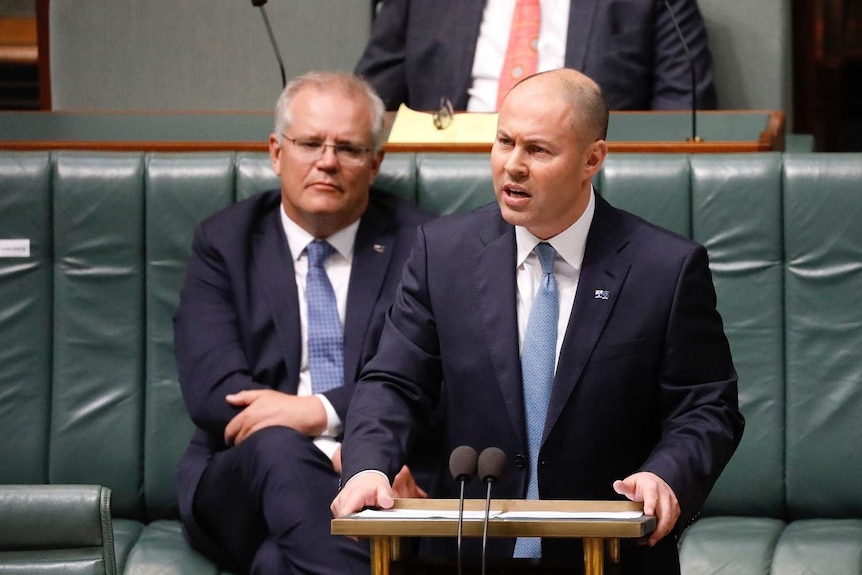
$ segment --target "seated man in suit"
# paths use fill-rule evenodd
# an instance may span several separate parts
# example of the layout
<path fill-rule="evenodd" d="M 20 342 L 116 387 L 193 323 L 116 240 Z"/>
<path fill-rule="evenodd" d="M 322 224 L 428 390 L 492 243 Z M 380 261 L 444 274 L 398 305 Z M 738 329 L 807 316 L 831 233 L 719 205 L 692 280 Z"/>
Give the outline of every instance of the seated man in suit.
<path fill-rule="evenodd" d="M 580 70 L 598 82 L 613 110 L 656 110 L 691 109 L 692 85 L 689 60 L 665 0 L 492 0 L 466 2 L 462 0 L 384 0 L 373 24 L 371 37 L 354 71 L 373 84 L 390 111 L 403 103 L 415 110 L 438 110 L 442 97 L 451 101 L 454 109 L 481 112 L 496 111 L 503 96 L 516 81 L 534 72 L 565 67 Z M 697 107 L 704 109 L 716 108 L 716 96 L 713 84 L 713 66 L 704 23 L 695 0 L 670 0 L 670 5 L 688 46 L 696 75 Z"/>
<path fill-rule="evenodd" d="M 192 546 L 237 572 L 273 575 L 306 573 L 339 575 L 369 572 L 368 544 L 330 536 L 330 503 L 337 490 L 341 467 L 339 436 L 358 373 L 377 345 L 385 311 L 390 304 L 419 224 L 429 219 L 411 203 L 370 188 L 383 160 L 384 104 L 368 84 L 349 74 L 316 72 L 296 78 L 287 85 L 276 106 L 275 131 L 269 138 L 270 159 L 282 189 L 264 192 L 213 215 L 197 227 L 175 321 L 175 352 L 183 398 L 197 430 L 176 471 L 181 520 Z M 422 495 L 405 470 L 402 493 Z"/>
<path fill-rule="evenodd" d="M 599 86 L 577 71 L 559 70 L 530 76 L 511 90 L 502 105 L 490 158 L 497 202 L 469 214 L 451 216 L 423 225 L 405 269 L 402 284 L 385 324 L 377 354 L 366 364 L 348 413 L 343 450 L 344 487 L 332 505 L 334 515 L 343 516 L 367 506 L 391 507 L 391 481 L 409 448 L 415 419 L 437 403 L 443 405 L 446 450 L 465 444 L 479 451 L 493 445 L 502 449 L 513 467 L 494 488 L 495 498 L 587 499 L 610 500 L 620 496 L 643 502 L 645 515 L 657 517 L 657 528 L 642 545 L 622 542 L 623 573 L 679 574 L 677 536 L 696 514 L 740 441 L 744 421 L 738 409 L 737 378 L 719 314 L 705 247 L 610 206 L 590 185 L 606 157 L 607 108 Z M 490 539 L 489 557 L 521 557 L 572 564 L 573 543 L 562 539 Z M 428 539 L 438 556 L 455 550 L 450 540 Z M 459 497 L 453 480 L 431 496 Z M 473 482 L 467 497 L 484 497 L 482 484 Z"/>

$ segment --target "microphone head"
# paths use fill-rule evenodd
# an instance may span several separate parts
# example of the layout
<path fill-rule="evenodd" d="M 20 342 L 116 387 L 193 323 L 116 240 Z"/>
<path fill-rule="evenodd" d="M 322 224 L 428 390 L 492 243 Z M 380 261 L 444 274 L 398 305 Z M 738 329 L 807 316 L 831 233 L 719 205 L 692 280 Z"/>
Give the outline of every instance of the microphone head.
<path fill-rule="evenodd" d="M 449 459 L 449 466 L 450 472 L 454 480 L 458 481 L 462 480 L 467 481 L 471 480 L 476 474 L 477 468 L 477 452 L 472 447 L 465 445 L 454 448 Z"/>
<path fill-rule="evenodd" d="M 485 482 L 496 482 L 501 478 L 506 468 L 507 460 L 505 453 L 500 448 L 494 447 L 488 447 L 482 451 L 478 458 L 478 476 Z"/>

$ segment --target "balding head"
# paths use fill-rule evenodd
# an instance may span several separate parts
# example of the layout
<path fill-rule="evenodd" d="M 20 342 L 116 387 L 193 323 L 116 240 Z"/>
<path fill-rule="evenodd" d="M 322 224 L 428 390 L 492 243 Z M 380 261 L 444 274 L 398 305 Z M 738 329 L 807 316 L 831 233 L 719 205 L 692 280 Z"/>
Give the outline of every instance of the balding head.
<path fill-rule="evenodd" d="M 586 75 L 573 69 L 559 69 L 539 73 L 526 78 L 514 86 L 510 93 L 520 90 L 533 90 L 547 94 L 553 92 L 570 111 L 571 127 L 575 132 L 592 141 L 606 139 L 609 114 L 607 103 L 603 93 L 598 84 Z"/>

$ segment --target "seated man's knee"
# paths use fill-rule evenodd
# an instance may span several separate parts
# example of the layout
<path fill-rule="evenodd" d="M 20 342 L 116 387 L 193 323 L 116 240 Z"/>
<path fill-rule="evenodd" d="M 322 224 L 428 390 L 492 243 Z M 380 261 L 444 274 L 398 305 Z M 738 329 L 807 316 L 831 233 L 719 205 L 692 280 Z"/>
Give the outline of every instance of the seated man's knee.
<path fill-rule="evenodd" d="M 242 460 L 252 467 L 256 473 L 275 467 L 281 467 L 283 463 L 287 463 L 296 459 L 312 449 L 316 449 L 311 439 L 291 428 L 280 426 L 272 426 L 257 430 L 233 448 L 240 452 Z"/>

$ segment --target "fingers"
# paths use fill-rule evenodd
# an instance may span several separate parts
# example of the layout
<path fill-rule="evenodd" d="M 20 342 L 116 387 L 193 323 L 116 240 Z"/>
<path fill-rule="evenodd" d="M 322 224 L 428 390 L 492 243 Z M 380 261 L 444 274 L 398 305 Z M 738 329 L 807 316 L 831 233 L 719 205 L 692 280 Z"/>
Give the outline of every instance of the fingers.
<path fill-rule="evenodd" d="M 405 464 L 396 476 L 393 482 L 392 487 L 395 497 L 404 498 L 427 498 L 427 494 L 416 482 L 409 468 Z"/>
<path fill-rule="evenodd" d="M 665 536 L 672 531 L 680 514 L 678 501 L 673 491 L 667 483 L 655 474 L 647 472 L 640 472 L 632 475 L 622 480 L 618 480 L 613 483 L 613 490 L 633 501 L 642 501 L 644 514 L 648 516 L 655 516 L 657 521 L 656 528 L 646 541 L 648 545 L 653 546 Z"/>
<path fill-rule="evenodd" d="M 656 512 L 658 493 L 658 489 L 656 483 L 652 481 L 641 481 L 639 485 L 640 499 L 644 504 L 644 514 L 648 516 L 655 516 Z"/>
<path fill-rule="evenodd" d="M 391 488 L 385 476 L 376 472 L 361 472 L 351 478 L 331 504 L 331 510 L 334 517 L 342 517 L 359 511 L 365 507 L 376 507 L 384 509 L 391 508 L 394 504 Z"/>
<path fill-rule="evenodd" d="M 229 446 L 239 444 L 252 433 L 256 429 L 242 411 L 232 419 L 225 428 L 224 435 L 225 444 Z"/>
<path fill-rule="evenodd" d="M 648 540 L 648 545 L 653 546 L 672 531 L 679 517 L 680 513 L 678 502 L 673 492 L 666 483 L 661 482 L 666 488 L 657 490 L 655 505 L 655 515 L 657 519 L 657 524 L 656 529 L 650 536 Z"/>
<path fill-rule="evenodd" d="M 394 504 L 393 492 L 390 487 L 388 485 L 378 488 L 373 502 L 367 503 L 368 506 L 378 507 L 382 509 L 390 509 Z"/>
<path fill-rule="evenodd" d="M 235 440 L 236 436 L 239 432 L 241 424 L 238 420 L 242 414 L 241 413 L 236 416 L 232 418 L 225 428 L 224 433 L 224 438 L 225 444 L 229 446 L 234 445 Z"/>
<path fill-rule="evenodd" d="M 636 492 L 635 487 L 632 483 L 630 479 L 625 480 L 627 481 L 619 480 L 614 481 L 613 486 L 614 491 L 619 494 L 633 501 L 639 501 L 636 497 Z"/>
<path fill-rule="evenodd" d="M 261 391 L 259 390 L 246 390 L 233 394 L 229 394 L 225 396 L 226 401 L 233 406 L 246 406 L 253 402 L 260 395 Z"/>

